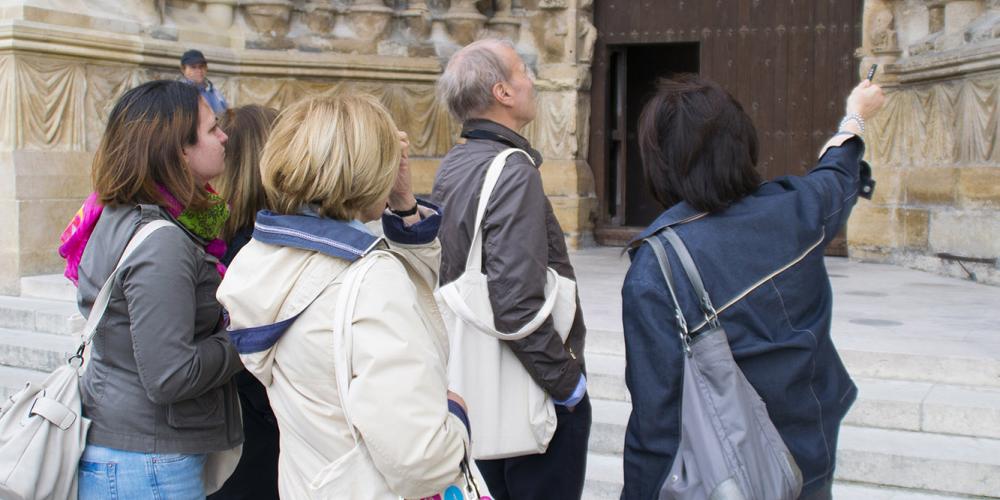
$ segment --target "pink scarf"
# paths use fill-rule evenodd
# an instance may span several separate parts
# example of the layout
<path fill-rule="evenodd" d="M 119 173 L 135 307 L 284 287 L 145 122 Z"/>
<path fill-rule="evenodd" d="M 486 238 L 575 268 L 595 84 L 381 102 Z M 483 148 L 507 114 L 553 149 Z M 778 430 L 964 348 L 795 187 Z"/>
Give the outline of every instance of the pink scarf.
<path fill-rule="evenodd" d="M 82 255 L 103 210 L 103 206 L 97 201 L 97 193 L 93 192 L 88 196 L 81 207 L 76 213 L 60 237 L 61 244 L 58 249 L 60 256 L 67 260 L 64 275 L 77 286 L 79 277 L 78 269 Z M 168 205 L 165 209 L 175 218 L 180 218 L 185 209 L 164 187 L 159 188 Z M 227 248 L 226 242 L 218 238 L 213 238 L 205 246 L 206 252 L 220 259 L 225 255 Z M 216 267 L 220 275 L 224 277 L 226 268 L 221 262 L 217 262 Z"/>

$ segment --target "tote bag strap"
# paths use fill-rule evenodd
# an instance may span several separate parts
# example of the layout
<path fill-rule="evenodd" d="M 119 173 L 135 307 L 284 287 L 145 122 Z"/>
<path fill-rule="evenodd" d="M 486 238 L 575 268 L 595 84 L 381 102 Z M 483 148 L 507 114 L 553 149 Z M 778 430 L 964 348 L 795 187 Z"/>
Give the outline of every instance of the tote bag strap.
<path fill-rule="evenodd" d="M 678 324 L 678 335 L 680 339 L 686 355 L 690 355 L 690 336 L 687 323 L 676 294 L 673 284 L 673 275 L 671 266 L 669 262 L 665 248 L 663 244 L 655 234 L 644 239 L 650 246 L 653 251 L 658 263 L 674 307 L 675 318 Z"/>
<path fill-rule="evenodd" d="M 491 317 L 488 321 L 476 314 L 453 287 L 441 287 L 440 291 L 442 296 L 452 310 L 464 320 L 483 332 L 502 340 L 518 340 L 536 331 L 551 314 L 557 300 L 558 287 L 554 287 L 546 296 L 541 307 L 534 317 L 515 332 L 505 333 L 496 329 Z M 509 148 L 499 153 L 492 161 L 487 170 L 478 202 L 473 235 L 465 269 L 466 273 L 481 273 L 482 263 L 482 225 L 489 200 L 496 186 L 508 158 L 515 153 L 523 154 L 533 163 L 535 162 L 528 153 L 521 149 Z M 556 283 L 559 277 L 553 269 L 547 269 L 546 279 Z"/>
<path fill-rule="evenodd" d="M 370 253 L 365 257 L 349 266 L 335 305 L 333 326 L 335 365 L 335 376 L 338 392 L 338 397 L 344 417 L 356 445 L 360 445 L 360 438 L 351 418 L 347 403 L 347 394 L 352 376 L 352 331 L 353 315 L 363 278 L 381 256 L 395 259 L 389 252 L 377 250 Z"/>
<path fill-rule="evenodd" d="M 510 148 L 499 153 L 492 161 L 486 172 L 478 203 L 474 226 L 474 232 L 466 265 L 466 271 L 480 272 L 482 265 L 482 225 L 489 200 L 497 184 L 509 156 L 516 153 L 524 154 L 534 165 L 534 161 L 528 153 L 520 149 Z"/>
<path fill-rule="evenodd" d="M 152 220 L 139 229 L 126 246 L 115 267 L 99 291 L 83 329 L 83 340 L 74 356 L 70 358 L 71 363 L 74 359 L 82 361 L 84 349 L 91 343 L 97 332 L 97 327 L 106 312 L 115 279 L 123 264 L 142 243 L 154 232 L 162 228 L 174 226 L 171 222 L 164 220 Z"/>

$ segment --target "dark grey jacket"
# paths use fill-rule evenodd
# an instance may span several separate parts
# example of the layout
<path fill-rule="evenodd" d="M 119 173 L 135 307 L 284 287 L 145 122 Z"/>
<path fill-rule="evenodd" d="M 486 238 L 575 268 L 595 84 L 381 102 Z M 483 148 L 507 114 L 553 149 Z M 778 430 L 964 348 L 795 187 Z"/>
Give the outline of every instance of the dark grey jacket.
<path fill-rule="evenodd" d="M 470 120 L 464 124 L 462 135 L 468 142 L 456 146 L 445 156 L 436 175 L 432 197 L 444 210 L 439 236 L 442 246 L 441 283 L 445 284 L 458 278 L 464 270 L 471 243 L 477 206 L 486 171 L 495 156 L 507 148 L 516 147 L 526 151 L 535 159 L 535 166 L 522 154 L 510 155 L 488 204 L 483 223 L 484 239 L 484 270 L 487 276 L 495 327 L 501 331 L 514 332 L 534 316 L 544 301 L 546 267 L 551 267 L 562 276 L 576 279 L 569 260 L 563 232 L 543 189 L 539 169 L 543 159 L 526 139 L 506 127 L 487 120 Z M 574 392 L 584 368 L 583 352 L 586 329 L 579 304 L 575 320 L 565 346 L 554 329 L 550 317 L 538 330 L 525 338 L 507 343 L 535 381 L 557 400 L 567 399 Z"/>
<path fill-rule="evenodd" d="M 232 378 L 242 367 L 238 354 L 230 343 L 221 318 L 221 307 L 215 297 L 220 280 L 214 258 L 204 253 L 202 241 L 178 224 L 176 228 L 163 228 L 153 233 L 129 258 L 116 277 L 106 313 L 99 324 L 92 348 L 92 357 L 81 382 L 84 415 L 92 419 L 87 443 L 118 449 L 149 453 L 203 453 L 230 448 L 242 442 L 243 437 L 238 398 Z M 83 254 L 79 270 L 78 304 L 82 314 L 88 315 L 98 293 L 136 229 L 154 219 L 165 219 L 177 223 L 158 206 L 105 207 Z"/>

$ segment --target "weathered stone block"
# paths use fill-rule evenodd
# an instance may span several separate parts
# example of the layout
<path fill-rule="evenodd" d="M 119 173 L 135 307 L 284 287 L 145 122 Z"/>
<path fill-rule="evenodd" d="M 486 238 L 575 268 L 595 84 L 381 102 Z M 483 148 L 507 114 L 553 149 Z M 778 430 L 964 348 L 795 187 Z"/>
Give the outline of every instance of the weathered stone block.
<path fill-rule="evenodd" d="M 1000 166 L 992 167 L 971 167 L 962 169 L 959 176 L 958 193 L 960 201 L 969 204 L 986 204 L 994 206 L 1000 206 Z"/>
<path fill-rule="evenodd" d="M 869 247 L 890 247 L 894 245 L 893 230 L 893 209 L 873 206 L 869 204 L 859 204 L 854 210 L 847 228 L 847 237 L 850 245 Z"/>
<path fill-rule="evenodd" d="M 57 198 L 79 198 L 81 202 L 91 191 L 90 165 L 94 154 L 84 152 L 18 151 L 13 154 L 17 178 L 16 187 L 16 195 L 18 200 L 37 200 Z"/>
<path fill-rule="evenodd" d="M 593 193 L 593 176 L 589 166 L 583 160 L 546 160 L 540 168 L 545 192 L 550 196 L 576 196 L 589 194 Z"/>
<path fill-rule="evenodd" d="M 929 239 L 931 250 L 935 252 L 945 252 L 961 256 L 987 258 L 995 258 L 1000 256 L 1000 212 L 992 210 L 982 211 L 944 211 L 934 212 L 931 217 Z"/>
<path fill-rule="evenodd" d="M 550 199 L 554 212 L 565 234 L 571 234 L 591 231 L 593 229 L 592 218 L 592 213 L 596 205 L 596 198 L 590 197 L 564 196 L 551 196 Z"/>
<path fill-rule="evenodd" d="M 897 224 L 896 229 L 899 231 L 902 238 L 902 246 L 909 249 L 926 249 L 928 245 L 929 225 L 929 213 L 927 210 L 915 209 L 897 209 Z"/>
<path fill-rule="evenodd" d="M 919 168 L 906 171 L 904 179 L 905 198 L 907 204 L 949 204 L 954 203 L 958 184 L 959 169 L 951 167 L 943 168 Z"/>
<path fill-rule="evenodd" d="M 900 203 L 903 199 L 904 169 L 897 166 L 887 166 L 873 165 L 873 177 L 877 182 L 871 203 L 877 205 L 894 205 Z"/>
<path fill-rule="evenodd" d="M 418 194 L 427 194 L 431 193 L 436 172 L 440 164 L 440 159 L 434 158 L 410 158 L 410 165 L 413 187 L 414 192 Z"/>
<path fill-rule="evenodd" d="M 72 199 L 68 200 L 39 200 L 18 202 L 18 244 L 20 251 L 20 264 L 22 274 L 38 274 L 58 272 L 63 263 L 57 252 L 61 232 L 82 203 L 83 199 Z"/>

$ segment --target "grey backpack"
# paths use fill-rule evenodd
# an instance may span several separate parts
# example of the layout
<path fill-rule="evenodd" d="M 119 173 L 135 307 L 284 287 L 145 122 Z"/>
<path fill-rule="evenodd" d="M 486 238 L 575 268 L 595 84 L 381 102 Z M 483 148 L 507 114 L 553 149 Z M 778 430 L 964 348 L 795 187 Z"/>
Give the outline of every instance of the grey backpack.
<path fill-rule="evenodd" d="M 697 500 L 792 500 L 798 498 L 802 485 L 801 472 L 770 419 L 764 403 L 745 377 L 733 358 L 726 333 L 721 324 L 695 264 L 683 242 L 674 230 L 668 227 L 662 231 L 677 255 L 697 296 L 700 308 L 708 323 L 705 331 L 692 338 L 675 292 L 671 269 L 664 246 L 656 235 L 646 239 L 658 259 L 674 306 L 682 344 L 685 352 L 680 441 L 671 470 L 660 489 L 659 499 Z"/>

